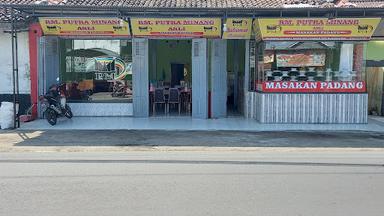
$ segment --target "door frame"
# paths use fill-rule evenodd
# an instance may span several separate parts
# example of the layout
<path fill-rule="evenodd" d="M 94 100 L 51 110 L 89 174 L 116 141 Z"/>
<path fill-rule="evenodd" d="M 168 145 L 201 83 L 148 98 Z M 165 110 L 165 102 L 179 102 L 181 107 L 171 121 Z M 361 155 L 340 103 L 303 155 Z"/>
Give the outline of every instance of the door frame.
<path fill-rule="evenodd" d="M 199 38 L 197 39 L 192 39 L 192 51 L 191 49 L 192 55 L 192 118 L 204 119 L 208 118 L 208 62 L 208 40 L 205 38 Z"/>

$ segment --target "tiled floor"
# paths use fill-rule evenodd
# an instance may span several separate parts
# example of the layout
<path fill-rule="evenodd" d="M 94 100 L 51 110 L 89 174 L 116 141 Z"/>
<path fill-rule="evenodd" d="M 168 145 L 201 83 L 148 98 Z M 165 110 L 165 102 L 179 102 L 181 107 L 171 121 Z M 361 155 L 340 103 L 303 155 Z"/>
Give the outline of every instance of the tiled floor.
<path fill-rule="evenodd" d="M 56 126 L 50 126 L 46 120 L 42 119 L 27 123 L 23 123 L 20 129 L 25 130 L 65 129 L 86 130 L 101 130 L 105 129 L 116 130 L 122 129 L 133 130 L 222 130 L 245 131 L 308 131 L 312 130 L 335 131 L 365 131 L 384 132 L 384 121 L 376 119 L 370 118 L 368 124 L 261 124 L 254 120 L 238 117 L 218 119 L 193 119 L 189 117 L 158 117 L 144 118 L 122 117 L 76 117 L 72 119 L 60 118 Z"/>
<path fill-rule="evenodd" d="M 374 120 L 384 124 L 384 116 L 370 116 L 369 118 L 372 120 Z"/>

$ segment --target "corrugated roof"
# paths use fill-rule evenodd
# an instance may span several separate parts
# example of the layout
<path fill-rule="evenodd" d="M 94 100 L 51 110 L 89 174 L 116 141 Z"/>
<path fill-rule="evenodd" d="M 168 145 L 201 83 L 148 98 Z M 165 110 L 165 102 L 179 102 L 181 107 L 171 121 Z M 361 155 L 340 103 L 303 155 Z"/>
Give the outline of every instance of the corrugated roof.
<path fill-rule="evenodd" d="M 6 8 L 0 6 L 0 22 L 8 22 L 10 21 L 11 11 L 10 9 L 6 9 Z M 1 0 L 1 4 L 31 4 L 36 1 L 34 0 Z M 17 20 L 21 20 L 23 19 L 22 16 L 17 16 Z M 20 15 L 20 12 L 15 10 L 14 11 L 16 15 Z"/>
<path fill-rule="evenodd" d="M 78 6 L 122 7 L 145 8 L 197 8 L 211 9 L 218 8 L 243 8 L 247 9 L 254 8 L 283 8 L 283 0 L 2 0 L 1 3 L 4 4 L 32 5 L 36 4 L 41 5 L 55 5 Z M 8 21 L 10 16 L 9 10 L 1 9 L 0 5 L 0 21 Z"/>
<path fill-rule="evenodd" d="M 364 8 L 383 8 L 384 6 L 384 0 L 349 0 L 349 2 L 353 4 L 357 7 Z"/>
<path fill-rule="evenodd" d="M 132 7 L 136 7 L 163 8 L 161 7 L 176 8 L 272 8 L 281 7 L 284 0 L 3 0 L 2 3 L 5 4 L 44 4 L 53 5 L 57 4 L 61 5 L 82 6 L 117 6 Z"/>
<path fill-rule="evenodd" d="M 11 14 L 11 10 L 8 8 L 4 8 L 0 7 L 0 23 L 3 22 L 11 22 L 11 18 L 10 20 Z M 25 15 L 24 17 L 20 12 L 21 11 L 14 10 L 15 15 L 16 17 L 16 21 L 19 21 L 24 20 Z"/>
<path fill-rule="evenodd" d="M 384 3 L 384 0 L 2 0 L 1 4 L 32 4 L 55 5 L 85 6 L 112 6 L 154 8 L 165 8 L 163 7 L 172 8 L 283 8 L 284 6 L 291 7 L 306 7 L 304 6 L 313 7 L 329 7 L 337 5 L 341 6 L 345 4 L 349 6 L 364 7 L 364 8 L 375 7 L 382 7 Z"/>
<path fill-rule="evenodd" d="M 67 0 L 2 0 L 1 3 L 4 4 L 25 4 L 23 5 L 32 4 L 60 4 L 65 2 Z"/>
<path fill-rule="evenodd" d="M 323 7 L 334 6 L 334 3 L 338 1 L 336 0 L 283 0 L 284 5 L 291 8 L 295 6 L 300 7 L 306 7 L 304 6 L 313 7 Z"/>

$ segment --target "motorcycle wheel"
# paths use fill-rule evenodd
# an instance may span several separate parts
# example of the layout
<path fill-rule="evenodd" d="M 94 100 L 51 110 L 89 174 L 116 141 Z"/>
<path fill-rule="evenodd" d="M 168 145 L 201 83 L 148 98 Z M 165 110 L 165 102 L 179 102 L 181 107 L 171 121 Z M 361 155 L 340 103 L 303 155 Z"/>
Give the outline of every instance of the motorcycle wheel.
<path fill-rule="evenodd" d="M 65 107 L 66 110 L 65 115 L 68 119 L 71 119 L 73 116 L 73 114 L 70 107 L 67 105 Z"/>
<path fill-rule="evenodd" d="M 51 109 L 47 109 L 44 115 L 45 115 L 46 118 L 49 124 L 53 126 L 57 123 L 57 115 L 55 111 Z"/>

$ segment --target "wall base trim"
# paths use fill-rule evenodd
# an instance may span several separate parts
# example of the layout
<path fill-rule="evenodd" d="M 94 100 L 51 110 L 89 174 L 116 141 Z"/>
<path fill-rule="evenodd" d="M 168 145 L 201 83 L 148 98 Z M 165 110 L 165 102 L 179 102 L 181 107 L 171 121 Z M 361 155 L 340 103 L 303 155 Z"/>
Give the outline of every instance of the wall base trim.
<path fill-rule="evenodd" d="M 113 116 L 133 116 L 133 107 L 132 103 L 68 103 L 68 104 L 71 108 L 74 116 L 77 117 L 88 117 Z"/>

